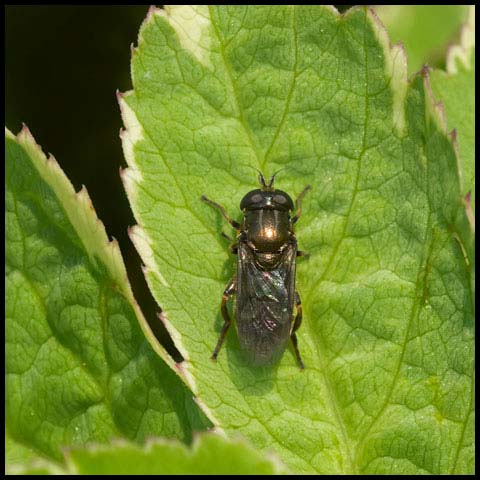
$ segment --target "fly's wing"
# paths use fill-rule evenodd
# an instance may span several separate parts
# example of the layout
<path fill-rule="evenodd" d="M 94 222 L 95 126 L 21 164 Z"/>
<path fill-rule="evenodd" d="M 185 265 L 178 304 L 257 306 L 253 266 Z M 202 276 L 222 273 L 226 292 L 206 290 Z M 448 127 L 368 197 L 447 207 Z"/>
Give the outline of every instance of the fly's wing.
<path fill-rule="evenodd" d="M 254 252 L 246 243 L 240 242 L 238 247 L 236 321 L 240 344 L 245 350 L 251 354 L 255 363 L 264 364 L 276 359 L 283 352 L 289 339 L 292 324 L 295 284 L 296 244 L 289 245 L 282 253 L 277 266 L 271 270 L 262 270 L 257 266 Z"/>

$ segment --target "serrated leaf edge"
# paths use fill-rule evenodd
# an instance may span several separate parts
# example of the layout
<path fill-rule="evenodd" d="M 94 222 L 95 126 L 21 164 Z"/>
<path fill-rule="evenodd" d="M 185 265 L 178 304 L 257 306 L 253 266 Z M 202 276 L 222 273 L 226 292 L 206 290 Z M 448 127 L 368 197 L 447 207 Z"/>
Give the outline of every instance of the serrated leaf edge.
<path fill-rule="evenodd" d="M 29 475 L 32 469 L 39 469 L 43 468 L 48 471 L 48 474 L 59 475 L 63 475 L 66 473 L 65 468 L 51 461 L 42 459 L 37 459 L 31 460 L 24 464 L 17 463 L 7 464 L 5 466 L 5 475 Z"/>
<path fill-rule="evenodd" d="M 392 45 L 387 30 L 373 9 L 368 8 L 367 12 L 377 38 L 384 51 L 386 74 L 391 80 L 390 86 L 393 99 L 393 122 L 397 135 L 401 137 L 405 134 L 405 108 L 404 108 L 408 85 L 408 79 L 407 56 L 402 41 Z M 363 7 L 355 7 L 346 12 L 347 13 L 357 8 Z"/>
<path fill-rule="evenodd" d="M 393 99 L 393 123 L 396 134 L 400 137 L 405 134 L 405 102 L 407 93 L 410 86 L 420 74 L 423 78 L 423 84 L 425 92 L 426 117 L 431 119 L 442 133 L 451 140 L 455 155 L 457 166 L 460 165 L 456 144 L 455 132 L 448 133 L 444 107 L 442 103 L 435 100 L 429 84 L 428 68 L 424 68 L 408 79 L 407 56 L 402 42 L 392 45 L 387 31 L 378 17 L 371 8 L 363 6 L 355 6 L 341 14 L 332 6 L 322 6 L 336 13 L 337 18 L 345 17 L 358 9 L 365 9 L 367 18 L 371 25 L 379 43 L 383 47 L 385 62 L 386 77 L 391 79 L 390 85 Z M 121 96 L 119 102 L 126 130 L 122 132 L 122 142 L 125 135 L 129 131 L 128 148 L 134 147 L 136 142 L 143 138 L 143 134 L 134 138 L 140 124 L 134 113 Z M 137 226 L 143 231 L 143 241 L 135 245 L 143 261 L 150 264 L 147 268 L 146 274 L 147 282 L 150 286 L 149 275 L 157 275 L 161 280 L 160 268 L 153 259 L 154 255 L 150 245 L 151 241 L 141 225 Z M 189 385 L 196 396 L 198 391 L 188 360 L 188 352 L 182 342 L 182 336 L 163 313 L 163 320 L 167 330 L 171 332 L 176 346 L 182 354 L 187 359 L 184 366 L 188 371 Z M 135 175 L 127 176 L 124 183 L 130 202 L 132 210 L 136 213 L 134 198 L 137 181 L 130 181 Z M 139 35 L 139 46 L 142 40 L 142 30 L 152 18 L 153 14 L 161 16 L 170 21 L 175 11 L 166 6 L 167 14 L 160 11 L 154 10 L 143 22 Z M 207 406 L 197 396 L 196 401 L 211 421 L 220 429 L 220 422 L 215 420 L 213 414 Z M 129 154 L 126 158 L 129 168 L 138 169 L 135 163 L 134 155 Z M 458 167 L 458 179 L 460 188 L 461 171 Z M 135 91 L 131 90 L 123 95 L 133 95 Z M 176 26 L 170 25 L 177 31 L 179 19 Z M 134 215 L 137 220 L 139 215 Z"/>
<path fill-rule="evenodd" d="M 191 445 L 186 445 L 174 439 L 169 438 L 157 437 L 148 438 L 142 446 L 128 441 L 124 439 L 113 439 L 108 445 L 94 442 L 89 443 L 82 447 L 65 448 L 63 451 L 65 459 L 66 469 L 71 474 L 77 474 L 78 472 L 72 457 L 72 453 L 77 450 L 84 450 L 91 453 L 104 452 L 109 452 L 117 448 L 127 448 L 135 450 L 140 453 L 150 454 L 156 446 L 167 446 L 176 447 L 182 449 L 191 457 L 197 454 L 205 441 L 213 437 L 217 437 L 225 440 L 233 446 L 242 446 L 254 450 L 254 446 L 242 437 L 236 436 L 228 438 L 223 434 L 214 429 L 207 432 L 193 432 L 193 436 Z M 286 472 L 287 468 L 274 452 L 268 452 L 264 457 L 274 466 L 276 474 Z"/>
<path fill-rule="evenodd" d="M 132 210 L 137 218 L 135 204 L 137 186 L 142 182 L 143 177 L 136 164 L 133 150 L 136 143 L 144 139 L 143 128 L 135 114 L 123 98 L 134 93 L 129 91 L 122 94 L 117 92 L 117 97 L 122 118 L 125 128 L 120 131 L 120 136 L 125 157 L 128 167 L 120 172 L 122 181 Z M 194 395 L 194 399 L 205 414 L 214 425 L 220 425 L 211 410 L 197 398 L 198 388 L 192 371 L 187 348 L 183 345 L 182 336 L 172 323 L 168 320 L 166 312 L 162 311 L 159 317 L 185 361 L 175 364 L 172 360 L 167 363 L 184 382 Z M 151 275 L 155 276 L 165 287 L 169 288 L 168 283 L 163 276 L 156 262 L 152 246 L 152 241 L 143 227 L 139 223 L 129 229 L 129 236 L 144 264 L 142 268 L 147 284 L 152 292 Z M 147 336 L 148 341 L 153 345 L 159 344 L 153 334 Z M 147 17 L 142 25 L 152 20 L 153 10 L 149 10 Z M 142 325 L 145 321 L 144 319 L 139 323 L 151 332 L 148 325 Z"/>
<path fill-rule="evenodd" d="M 86 188 L 83 185 L 80 191 L 76 192 L 72 184 L 54 157 L 50 154 L 48 159 L 36 141 L 25 123 L 17 136 L 5 127 L 5 136 L 15 141 L 26 151 L 43 180 L 50 186 L 59 200 L 68 218 L 82 243 L 87 254 L 93 263 L 96 257 L 106 268 L 112 279 L 116 281 L 120 291 L 129 302 L 134 310 L 142 330 L 155 351 L 174 370 L 174 361 L 156 339 L 146 321 L 132 291 L 118 243 L 116 239 L 109 240 L 103 222 L 98 218 Z"/>

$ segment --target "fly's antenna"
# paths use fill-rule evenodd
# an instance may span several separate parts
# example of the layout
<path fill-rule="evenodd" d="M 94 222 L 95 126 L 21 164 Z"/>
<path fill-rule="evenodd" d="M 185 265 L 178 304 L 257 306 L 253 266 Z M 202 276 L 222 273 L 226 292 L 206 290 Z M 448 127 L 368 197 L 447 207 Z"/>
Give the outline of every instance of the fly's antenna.
<path fill-rule="evenodd" d="M 267 184 L 266 183 L 265 178 L 262 172 L 257 168 L 247 165 L 247 167 L 252 169 L 256 171 L 258 174 L 258 180 L 262 187 L 262 190 L 265 190 L 269 188 Z"/>
<path fill-rule="evenodd" d="M 257 171 L 258 175 L 258 180 L 264 191 L 269 191 L 274 190 L 274 183 L 276 175 L 283 170 L 287 169 L 289 167 L 283 167 L 275 172 L 271 177 L 268 183 L 266 182 L 265 177 L 262 172 L 258 169 L 253 167 L 249 167 Z"/>
<path fill-rule="evenodd" d="M 268 190 L 274 190 L 274 187 L 273 187 L 276 175 L 283 170 L 287 169 L 285 168 L 287 167 L 283 167 L 275 172 L 270 179 L 269 183 L 267 187 Z"/>
<path fill-rule="evenodd" d="M 259 175 L 258 176 L 259 183 L 262 185 L 262 190 L 266 190 L 270 188 L 270 185 L 267 186 L 263 173 L 260 170 L 256 169 Z"/>

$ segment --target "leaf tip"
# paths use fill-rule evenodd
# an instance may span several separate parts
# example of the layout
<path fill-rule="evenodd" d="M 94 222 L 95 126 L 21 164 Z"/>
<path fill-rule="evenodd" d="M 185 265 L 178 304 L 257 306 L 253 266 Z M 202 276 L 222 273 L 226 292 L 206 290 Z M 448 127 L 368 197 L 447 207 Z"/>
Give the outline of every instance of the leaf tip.
<path fill-rule="evenodd" d="M 471 195 L 471 191 L 470 191 L 463 197 L 462 198 L 462 203 L 464 204 L 467 217 L 471 228 L 473 233 L 475 232 L 475 218 L 474 213 L 472 208 Z"/>
<path fill-rule="evenodd" d="M 129 237 L 132 241 L 133 243 L 133 239 L 137 233 L 137 229 L 139 229 L 138 225 L 132 225 L 134 226 L 129 226 L 127 229 L 127 233 Z"/>
<path fill-rule="evenodd" d="M 5 126 L 5 136 L 13 140 L 14 138 L 15 140 L 15 135 Z"/>
<path fill-rule="evenodd" d="M 177 372 L 178 375 L 186 380 L 188 385 L 191 387 L 191 384 L 192 380 L 188 379 L 189 373 L 186 367 L 185 362 L 188 360 L 184 359 L 183 361 L 174 363 L 174 367 Z"/>
<path fill-rule="evenodd" d="M 148 10 L 147 12 L 146 19 L 149 20 L 158 10 L 162 10 L 158 8 L 157 9 L 156 5 L 150 5 Z"/>
<path fill-rule="evenodd" d="M 148 277 L 149 275 L 152 271 L 152 269 L 143 264 L 142 263 L 141 268 L 142 272 L 144 276 L 144 277 Z"/>
<path fill-rule="evenodd" d="M 119 248 L 119 244 L 117 239 L 113 236 L 111 236 L 111 239 L 109 243 L 113 250 L 117 249 L 120 250 Z M 136 300 L 134 301 L 138 304 L 136 301 Z"/>
<path fill-rule="evenodd" d="M 341 17 L 344 16 L 349 13 L 352 9 L 356 7 L 356 6 L 351 7 L 342 13 L 333 5 L 323 5 L 324 8 L 332 13 L 337 17 Z"/>
<path fill-rule="evenodd" d="M 125 190 L 126 190 L 128 194 L 130 187 L 128 183 L 128 168 L 122 168 L 120 165 L 119 170 L 119 175 Z M 120 134 L 120 138 L 122 136 L 123 132 L 121 130 Z"/>
<path fill-rule="evenodd" d="M 136 144 L 145 138 L 143 127 L 139 121 L 136 114 L 128 104 L 126 98 L 130 92 L 126 92 L 120 96 L 117 96 L 121 114 L 125 128 L 121 135 L 122 145 L 125 159 L 128 165 L 132 167 L 136 165 L 134 149 Z"/>
<path fill-rule="evenodd" d="M 164 311 L 159 311 L 161 312 L 157 312 L 157 317 L 171 335 L 170 329 L 172 328 L 172 324 L 171 323 L 168 319 Z M 184 371 L 185 371 L 186 362 L 188 362 L 188 354 L 185 352 L 180 352 L 185 360 L 182 362 L 176 363 L 178 369 Z M 176 344 L 175 340 L 179 338 L 179 334 L 176 330 L 172 333 L 174 334 L 172 338 Z M 176 337 L 178 338 L 173 338 Z"/>
<path fill-rule="evenodd" d="M 19 134 L 30 135 L 31 137 L 31 133 L 27 125 L 23 122 L 22 123 L 22 127 L 19 133 Z"/>
<path fill-rule="evenodd" d="M 120 177 L 130 201 L 131 203 L 135 194 L 137 184 L 141 183 L 143 179 L 142 175 L 138 169 L 131 167 L 121 169 L 120 173 Z"/>
<path fill-rule="evenodd" d="M 141 258 L 144 263 L 142 269 L 145 277 L 148 281 L 150 276 L 153 275 L 157 278 L 164 287 L 170 288 L 170 286 L 165 279 L 157 267 L 153 251 L 151 245 L 152 245 L 152 241 L 145 230 L 139 225 L 135 225 L 128 228 L 127 232 L 130 239 L 134 245 Z"/>
<path fill-rule="evenodd" d="M 79 201 L 83 203 L 85 207 L 89 209 L 93 214 L 97 225 L 100 223 L 104 228 L 103 223 L 99 220 L 97 215 L 96 214 L 95 210 L 87 189 L 83 184 L 81 188 L 78 192 L 75 192 L 75 196 L 77 197 Z"/>
<path fill-rule="evenodd" d="M 457 130 L 454 128 L 448 135 L 448 136 L 451 140 L 457 161 L 457 169 L 461 188 L 463 188 L 463 172 L 462 163 L 460 160 L 460 154 L 457 137 Z"/>
<path fill-rule="evenodd" d="M 450 137 L 457 157 L 460 158 L 459 148 L 458 143 L 458 136 L 456 128 L 455 128 L 449 133 L 449 137 Z"/>
<path fill-rule="evenodd" d="M 447 130 L 446 112 L 442 101 L 436 101 L 431 85 L 430 78 L 430 74 L 431 68 L 425 64 L 421 69 L 414 77 L 417 75 L 421 75 L 423 77 L 424 87 L 426 92 L 427 100 L 427 111 L 430 112 L 432 118 L 437 125 L 440 130 L 446 135 L 448 135 Z"/>
<path fill-rule="evenodd" d="M 22 127 L 21 129 L 16 137 L 19 142 L 26 142 L 30 143 L 43 154 L 43 151 L 41 147 L 36 141 L 30 130 L 27 125 L 23 122 L 22 123 Z"/>
<path fill-rule="evenodd" d="M 453 142 L 456 143 L 457 143 L 457 130 L 455 128 L 451 131 L 450 135 L 452 139 Z"/>
<path fill-rule="evenodd" d="M 125 130 L 122 126 L 119 130 L 119 134 L 118 134 L 121 141 L 123 139 L 123 135 L 125 135 Z M 121 176 L 121 172 L 122 168 L 120 166 L 120 172 L 119 172 Z"/>
<path fill-rule="evenodd" d="M 191 371 L 191 366 L 189 353 L 183 344 L 181 334 L 168 319 L 164 311 L 157 312 L 157 317 L 164 326 L 171 338 L 175 346 L 184 359 L 182 362 L 175 362 L 174 366 L 176 371 L 184 380 L 194 395 L 194 399 L 196 402 L 196 397 L 198 390 L 194 376 Z"/>
<path fill-rule="evenodd" d="M 49 152 L 46 158 L 46 165 L 52 167 L 56 165 L 60 168 L 60 167 L 54 155 Z"/>

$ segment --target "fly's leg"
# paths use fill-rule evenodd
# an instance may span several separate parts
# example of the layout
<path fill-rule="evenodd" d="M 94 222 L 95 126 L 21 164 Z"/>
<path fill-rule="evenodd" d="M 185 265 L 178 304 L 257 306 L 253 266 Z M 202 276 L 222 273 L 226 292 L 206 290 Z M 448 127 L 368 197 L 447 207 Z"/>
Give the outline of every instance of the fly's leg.
<path fill-rule="evenodd" d="M 310 256 L 311 255 L 307 252 L 298 250 L 297 253 L 297 257 L 302 257 L 309 258 Z"/>
<path fill-rule="evenodd" d="M 229 249 L 231 253 L 236 254 L 238 253 L 238 243 L 234 243 L 234 239 L 233 239 L 228 235 L 222 231 L 221 234 L 222 236 L 231 242 Z"/>
<path fill-rule="evenodd" d="M 204 195 L 202 195 L 201 198 L 203 201 L 212 206 L 215 208 L 219 209 L 222 214 L 222 215 L 231 226 L 238 230 L 240 228 L 240 224 L 236 221 L 230 218 L 226 211 L 224 207 L 217 203 L 211 200 Z"/>
<path fill-rule="evenodd" d="M 310 188 L 312 188 L 308 184 L 304 189 L 299 195 L 295 203 L 296 211 L 295 215 L 292 218 L 292 224 L 295 224 L 299 219 L 301 215 L 301 205 L 303 198 Z"/>
<path fill-rule="evenodd" d="M 295 292 L 295 298 L 297 314 L 294 323 L 292 330 L 291 337 L 292 342 L 294 349 L 295 355 L 300 368 L 302 371 L 305 367 L 301 357 L 298 347 L 298 343 L 297 338 L 295 332 L 300 327 L 302 319 L 302 307 L 300 297 L 298 293 L 299 292 Z"/>
<path fill-rule="evenodd" d="M 213 353 L 211 359 L 216 360 L 231 322 L 227 307 L 227 301 L 236 291 L 236 279 L 234 278 L 230 280 L 230 281 L 224 291 L 221 304 L 221 310 L 224 322 L 220 335 Z M 240 224 L 236 221 L 230 218 L 224 207 L 208 198 L 202 194 L 201 199 L 208 204 L 215 208 L 219 209 L 222 215 L 232 227 L 238 230 L 240 229 Z M 230 246 L 231 253 L 237 253 L 238 249 L 238 244 L 234 244 Z M 233 242 L 233 240 L 228 235 L 222 232 L 222 236 Z"/>
<path fill-rule="evenodd" d="M 215 361 L 217 357 L 225 337 L 229 327 L 230 327 L 231 321 L 226 305 L 228 300 L 232 295 L 236 293 L 236 279 L 234 278 L 230 280 L 230 281 L 224 291 L 221 304 L 221 312 L 225 322 L 222 328 L 217 344 L 213 353 L 211 357 Z"/>

